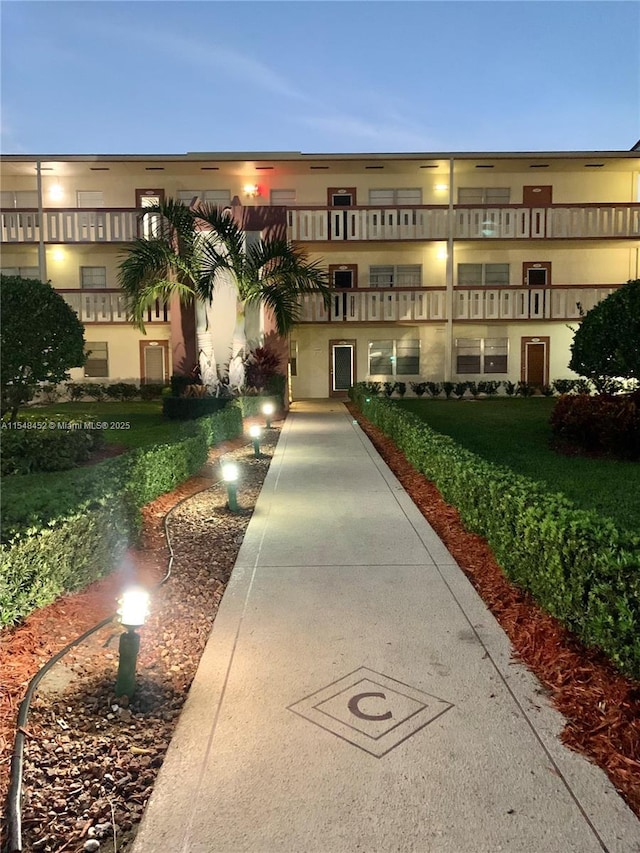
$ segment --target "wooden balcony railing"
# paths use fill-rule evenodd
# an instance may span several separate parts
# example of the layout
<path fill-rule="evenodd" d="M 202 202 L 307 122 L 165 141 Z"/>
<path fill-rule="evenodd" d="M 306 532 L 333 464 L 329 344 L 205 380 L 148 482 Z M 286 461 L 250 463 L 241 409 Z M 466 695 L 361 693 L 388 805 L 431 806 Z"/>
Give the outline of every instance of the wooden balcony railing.
<path fill-rule="evenodd" d="M 68 289 L 55 289 L 76 312 L 82 323 L 115 323 L 130 324 L 131 322 L 127 315 L 125 297 L 121 290 L 113 289 L 90 290 Z M 156 300 L 155 305 L 147 311 L 145 322 L 150 323 L 158 322 L 163 323 L 170 322 L 169 307 Z"/>
<path fill-rule="evenodd" d="M 512 287 L 494 288 L 455 288 L 453 294 L 453 320 L 551 320 L 576 319 L 614 291 L 618 287 L 607 285 L 571 287 L 552 287 L 544 289 L 524 289 Z M 358 288 L 351 290 L 336 291 L 327 310 L 319 294 L 308 294 L 301 298 L 300 323 L 385 322 L 422 322 L 446 320 L 446 292 L 445 288 L 384 289 Z"/>

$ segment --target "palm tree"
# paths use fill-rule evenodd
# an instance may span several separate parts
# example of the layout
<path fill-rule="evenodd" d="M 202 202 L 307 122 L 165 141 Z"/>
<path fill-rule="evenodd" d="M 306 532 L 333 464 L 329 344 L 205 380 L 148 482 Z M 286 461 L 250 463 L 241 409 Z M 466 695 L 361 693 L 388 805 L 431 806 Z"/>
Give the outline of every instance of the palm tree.
<path fill-rule="evenodd" d="M 300 311 L 300 295 L 307 293 L 321 293 L 326 305 L 330 298 L 327 275 L 318 262 L 309 262 L 303 250 L 284 239 L 266 238 L 249 242 L 246 234 L 227 209 L 205 204 L 188 205 L 169 199 L 145 209 L 145 215 L 158 217 L 157 233 L 149 239 L 137 239 L 129 245 L 126 256 L 119 267 L 119 282 L 127 297 L 128 311 L 133 323 L 144 332 L 145 311 L 159 299 L 165 301 L 177 294 L 184 304 L 195 302 L 200 330 L 208 331 L 208 316 L 213 304 L 216 284 L 226 279 L 236 291 L 236 321 L 232 345 L 230 372 L 230 384 L 240 386 L 244 381 L 243 357 L 246 352 L 245 310 L 248 305 L 262 304 L 272 312 L 278 334 L 286 335 L 298 319 Z M 204 384 L 216 384 L 215 361 L 209 333 L 209 346 L 199 350 Z"/>

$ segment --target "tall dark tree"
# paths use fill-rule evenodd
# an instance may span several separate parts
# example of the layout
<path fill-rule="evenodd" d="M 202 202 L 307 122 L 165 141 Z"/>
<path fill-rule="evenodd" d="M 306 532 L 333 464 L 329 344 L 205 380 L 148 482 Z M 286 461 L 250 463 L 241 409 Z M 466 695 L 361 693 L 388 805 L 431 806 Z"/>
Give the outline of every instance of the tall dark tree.
<path fill-rule="evenodd" d="M 15 421 L 20 406 L 31 399 L 39 383 L 55 384 L 69 379 L 69 368 L 82 366 L 86 360 L 84 349 L 84 328 L 76 313 L 51 286 L 38 280 L 4 275 L 0 277 L 0 379 L 1 417 L 10 414 L 11 421 Z"/>
<path fill-rule="evenodd" d="M 328 304 L 330 292 L 325 271 L 318 262 L 309 261 L 304 251 L 283 239 L 267 238 L 248 243 L 246 234 L 229 212 L 212 205 L 200 204 L 190 207 L 170 199 L 144 210 L 146 215 L 158 216 L 158 234 L 150 239 L 138 239 L 128 246 L 126 256 L 120 265 L 119 281 L 128 298 L 130 316 L 135 325 L 142 329 L 145 310 L 159 298 L 166 301 L 176 293 L 185 302 L 194 300 L 201 309 L 212 307 L 216 284 L 226 280 L 236 291 L 236 323 L 232 345 L 232 384 L 241 385 L 244 380 L 243 357 L 246 353 L 245 309 L 248 305 L 260 303 L 272 311 L 278 334 L 285 335 L 297 320 L 300 312 L 300 295 L 319 291 Z M 210 346 L 209 363 L 200 365 L 205 384 L 210 384 L 213 350 Z"/>
<path fill-rule="evenodd" d="M 571 349 L 572 356 L 569 367 L 579 375 L 593 379 L 621 377 L 640 379 L 640 280 L 633 280 L 628 282 L 586 313 L 575 334 Z"/>

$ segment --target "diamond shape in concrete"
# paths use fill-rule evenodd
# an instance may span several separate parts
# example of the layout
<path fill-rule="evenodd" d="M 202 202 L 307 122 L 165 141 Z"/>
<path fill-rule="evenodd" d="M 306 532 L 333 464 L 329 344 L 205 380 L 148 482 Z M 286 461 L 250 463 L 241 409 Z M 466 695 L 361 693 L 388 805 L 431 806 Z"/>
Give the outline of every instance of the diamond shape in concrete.
<path fill-rule="evenodd" d="M 294 713 L 378 758 L 383 756 L 454 706 L 447 701 L 426 693 L 380 673 L 362 667 L 288 707 Z"/>

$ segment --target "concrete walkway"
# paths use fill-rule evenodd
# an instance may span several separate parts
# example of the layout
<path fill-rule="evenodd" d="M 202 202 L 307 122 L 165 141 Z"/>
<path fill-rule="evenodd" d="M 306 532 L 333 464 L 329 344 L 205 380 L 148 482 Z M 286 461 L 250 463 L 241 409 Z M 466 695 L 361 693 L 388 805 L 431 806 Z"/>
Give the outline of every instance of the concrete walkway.
<path fill-rule="evenodd" d="M 210 638 L 144 818 L 133 853 L 463 853 L 574 853 L 640 851 L 640 825 L 600 770 L 559 743 L 563 719 L 549 707 L 538 682 L 521 666 L 512 664 L 506 637 L 442 544 L 342 404 L 335 402 L 295 403 L 286 423 Z"/>

